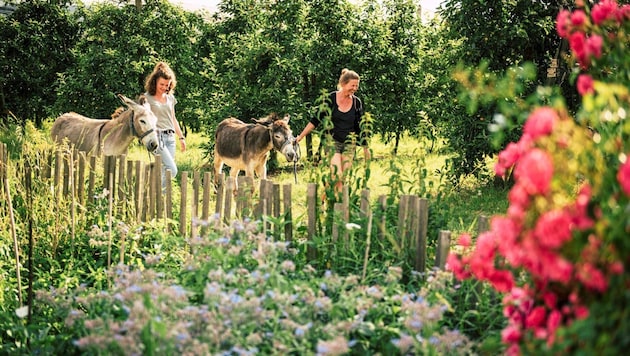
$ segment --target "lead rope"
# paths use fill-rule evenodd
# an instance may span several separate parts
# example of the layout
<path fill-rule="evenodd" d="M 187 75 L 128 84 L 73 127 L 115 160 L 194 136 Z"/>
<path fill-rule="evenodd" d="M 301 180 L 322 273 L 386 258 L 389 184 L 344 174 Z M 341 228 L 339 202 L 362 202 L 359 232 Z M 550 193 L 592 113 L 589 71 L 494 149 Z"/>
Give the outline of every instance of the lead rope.
<path fill-rule="evenodd" d="M 299 160 L 301 156 L 301 150 L 299 145 L 295 139 L 293 142 L 293 147 L 296 154 L 293 161 L 294 180 L 296 185 L 298 183 L 297 176 L 297 163 Z"/>

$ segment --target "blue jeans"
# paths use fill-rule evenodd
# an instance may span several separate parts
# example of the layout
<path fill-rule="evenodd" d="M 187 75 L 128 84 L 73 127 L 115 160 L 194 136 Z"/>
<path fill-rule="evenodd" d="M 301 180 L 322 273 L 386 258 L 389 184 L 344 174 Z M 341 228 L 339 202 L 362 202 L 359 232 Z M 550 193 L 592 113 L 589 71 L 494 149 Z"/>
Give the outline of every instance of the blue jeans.
<path fill-rule="evenodd" d="M 178 170 L 174 159 L 175 155 L 176 145 L 175 133 L 169 133 L 159 132 L 159 139 L 160 143 L 156 154 L 159 154 L 161 156 L 162 166 L 162 188 L 165 189 L 166 185 L 165 177 L 167 169 L 171 171 L 171 178 L 175 178 L 178 172 Z"/>

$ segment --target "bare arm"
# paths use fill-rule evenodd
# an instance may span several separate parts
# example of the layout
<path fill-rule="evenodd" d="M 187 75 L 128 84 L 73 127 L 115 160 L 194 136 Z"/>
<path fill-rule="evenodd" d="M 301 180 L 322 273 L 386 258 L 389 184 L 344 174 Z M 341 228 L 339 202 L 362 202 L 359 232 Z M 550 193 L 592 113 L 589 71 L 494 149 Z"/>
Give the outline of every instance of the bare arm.
<path fill-rule="evenodd" d="M 181 151 L 184 152 L 186 151 L 186 144 L 185 139 L 180 126 L 178 120 L 176 119 L 174 106 L 173 105 L 172 112 L 172 123 L 176 134 L 179 139 Z"/>
<path fill-rule="evenodd" d="M 309 122 L 304 129 L 296 138 L 296 143 L 298 143 L 306 136 L 312 132 L 315 128 L 315 126 L 310 122 Z"/>

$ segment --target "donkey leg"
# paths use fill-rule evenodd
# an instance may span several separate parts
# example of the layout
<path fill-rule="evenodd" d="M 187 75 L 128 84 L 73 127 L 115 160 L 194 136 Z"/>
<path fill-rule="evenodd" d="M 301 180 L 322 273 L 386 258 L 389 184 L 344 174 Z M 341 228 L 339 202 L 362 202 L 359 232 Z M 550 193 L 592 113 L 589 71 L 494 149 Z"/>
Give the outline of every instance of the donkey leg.
<path fill-rule="evenodd" d="M 230 170 L 230 175 L 233 179 L 234 185 L 233 195 L 236 196 L 237 196 L 238 190 L 238 176 L 240 172 L 240 170 L 233 167 L 231 167 Z"/>
<path fill-rule="evenodd" d="M 215 192 L 219 186 L 219 176 L 222 171 L 223 167 L 223 160 L 217 154 L 215 150 L 214 167 L 214 180 Z"/>
<path fill-rule="evenodd" d="M 261 179 L 267 179 L 266 173 L 267 174 L 266 164 L 266 160 L 256 165 L 255 170 L 257 176 Z"/>

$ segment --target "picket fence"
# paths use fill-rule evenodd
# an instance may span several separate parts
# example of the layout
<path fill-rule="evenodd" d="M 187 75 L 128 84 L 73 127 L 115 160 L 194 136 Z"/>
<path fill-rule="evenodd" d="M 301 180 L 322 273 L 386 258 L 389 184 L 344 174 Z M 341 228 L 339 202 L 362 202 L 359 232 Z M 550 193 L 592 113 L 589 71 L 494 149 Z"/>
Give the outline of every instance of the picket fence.
<path fill-rule="evenodd" d="M 218 176 L 219 185 L 215 187 L 210 172 L 181 171 L 180 184 L 173 184 L 168 170 L 166 177 L 166 188 L 161 187 L 161 160 L 158 154 L 152 163 L 128 160 L 125 155 L 97 157 L 66 149 L 53 152 L 39 152 L 35 162 L 16 162 L 15 169 L 22 172 L 24 181 L 35 179 L 50 182 L 57 201 L 69 200 L 78 206 L 86 206 L 107 189 L 110 215 L 134 219 L 139 223 L 161 218 L 173 221 L 175 207 L 179 207 L 178 224 L 166 224 L 167 229 L 175 228 L 183 236 L 197 237 L 201 221 L 207 221 L 213 213 L 214 219 L 228 223 L 235 219 L 251 218 L 264 220 L 264 228 L 275 237 L 291 241 L 294 233 L 293 203 L 303 204 L 303 197 L 292 198 L 292 184 L 279 184 L 263 178 L 256 189 L 251 178 L 239 176 L 236 181 L 231 177 Z M 416 271 L 425 271 L 427 266 L 427 244 L 428 200 L 414 195 L 402 195 L 398 202 L 398 224 L 396 233 L 401 249 L 415 251 L 413 264 Z M 359 204 L 359 220 L 365 222 L 366 231 L 371 232 L 373 222 L 378 226 L 378 238 L 385 238 L 386 196 L 379 196 L 373 208 L 370 203 L 370 190 L 361 190 Z M 335 222 L 332 229 L 332 239 L 348 239 L 347 225 L 350 221 L 350 203 L 348 187 L 343 187 L 341 202 L 334 204 Z M 322 202 L 317 194 L 317 183 L 308 183 L 306 201 L 307 223 L 307 239 L 315 237 Z M 9 180 L 14 179 L 8 173 L 11 164 L 5 144 L 0 144 L 0 189 L 10 203 L 11 197 Z M 451 232 L 443 229 L 439 234 L 434 267 L 444 268 L 451 243 Z M 487 229 L 487 219 L 480 216 L 479 231 Z M 317 255 L 316 248 L 309 248 L 307 258 L 314 259 Z M 103 174 L 96 174 L 100 166 Z"/>

